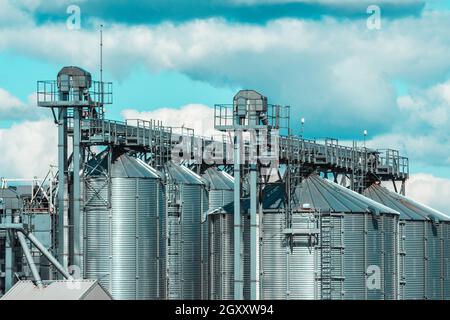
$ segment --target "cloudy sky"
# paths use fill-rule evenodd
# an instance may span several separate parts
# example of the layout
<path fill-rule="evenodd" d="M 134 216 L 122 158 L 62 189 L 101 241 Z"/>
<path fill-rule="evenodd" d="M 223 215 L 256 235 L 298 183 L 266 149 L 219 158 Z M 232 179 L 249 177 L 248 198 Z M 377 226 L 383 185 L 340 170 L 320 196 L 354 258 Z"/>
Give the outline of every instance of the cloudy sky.
<path fill-rule="evenodd" d="M 36 81 L 53 79 L 63 65 L 79 65 L 99 77 L 99 25 L 104 24 L 104 42 L 105 78 L 114 82 L 114 105 L 107 108 L 108 117 L 119 121 L 128 116 L 163 120 L 168 125 L 188 125 L 203 134 L 211 133 L 212 107 L 215 103 L 229 103 L 238 89 L 255 89 L 268 96 L 270 101 L 291 106 L 292 127 L 298 134 L 302 117 L 306 118 L 305 135 L 311 138 L 335 137 L 342 141 L 363 140 L 362 131 L 369 130 L 368 145 L 377 148 L 396 148 L 410 158 L 412 178 L 407 190 L 412 197 L 443 210 L 450 207 L 450 17 L 450 0 L 214 0 L 154 0 L 150 1 L 124 0 L 101 1 L 97 0 L 0 0 L 0 158 L 0 177 L 30 177 L 43 175 L 51 163 L 56 164 L 56 129 L 51 120 L 49 111 L 37 109 L 35 99 Z M 366 11 L 370 5 L 378 5 L 381 11 L 381 29 L 369 28 L 367 22 L 373 13 Z M 73 8 L 80 8 L 80 29 L 76 28 L 77 17 L 73 18 Z"/>

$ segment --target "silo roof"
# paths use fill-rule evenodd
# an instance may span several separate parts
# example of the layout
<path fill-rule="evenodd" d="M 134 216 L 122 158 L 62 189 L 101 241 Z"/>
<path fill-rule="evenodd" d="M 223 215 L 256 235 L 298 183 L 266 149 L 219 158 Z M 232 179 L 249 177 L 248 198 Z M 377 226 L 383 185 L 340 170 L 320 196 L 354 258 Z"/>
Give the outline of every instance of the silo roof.
<path fill-rule="evenodd" d="M 272 184 L 268 184 L 263 190 L 263 209 L 285 209 L 285 198 L 286 194 L 285 189 L 285 183 L 274 183 Z"/>
<path fill-rule="evenodd" d="M 303 180 L 297 191 L 297 197 L 296 202 L 301 207 L 305 204 L 309 204 L 314 209 L 323 212 L 348 213 L 364 213 L 369 212 L 377 214 L 401 214 L 395 210 L 374 201 L 327 179 L 322 178 L 315 174 Z"/>
<path fill-rule="evenodd" d="M 48 281 L 44 281 L 44 288 L 39 290 L 32 281 L 26 280 L 17 282 L 0 300 L 112 300 L 112 298 L 108 292 L 101 286 L 97 280 L 70 280 Z"/>
<path fill-rule="evenodd" d="M 263 192 L 263 209 L 268 210 L 279 210 L 285 208 L 285 183 L 271 183 L 273 184 L 268 184 L 264 187 Z M 250 209 L 250 200 L 248 199 L 249 195 L 247 193 L 247 199 L 242 201 L 241 208 L 242 212 L 248 212 Z M 224 212 L 234 212 L 234 201 L 224 206 Z"/>
<path fill-rule="evenodd" d="M 378 184 L 374 184 L 366 189 L 364 193 L 366 196 L 378 202 L 388 206 L 400 212 L 400 218 L 406 220 L 422 220 L 445 221 L 450 221 L 450 217 L 440 212 L 399 194 L 391 191 L 384 187 Z"/>
<path fill-rule="evenodd" d="M 202 177 L 209 183 L 211 191 L 212 190 L 230 190 L 230 191 L 234 190 L 234 178 L 230 175 L 223 171 L 218 170 L 214 168 L 210 168 L 205 171 L 205 172 Z"/>
<path fill-rule="evenodd" d="M 206 181 L 204 180 L 198 175 L 191 170 L 184 166 L 176 164 L 172 162 L 171 162 L 165 167 L 168 178 L 168 179 L 174 181 L 178 183 L 187 184 L 199 185 L 200 184 L 205 184 Z"/>
<path fill-rule="evenodd" d="M 158 172 L 142 161 L 124 153 L 115 158 L 113 156 L 111 167 L 111 178 L 150 178 L 157 179 L 161 178 Z M 107 153 L 105 152 L 96 159 L 92 160 L 88 162 L 87 175 L 100 175 L 108 172 L 108 168 Z"/>

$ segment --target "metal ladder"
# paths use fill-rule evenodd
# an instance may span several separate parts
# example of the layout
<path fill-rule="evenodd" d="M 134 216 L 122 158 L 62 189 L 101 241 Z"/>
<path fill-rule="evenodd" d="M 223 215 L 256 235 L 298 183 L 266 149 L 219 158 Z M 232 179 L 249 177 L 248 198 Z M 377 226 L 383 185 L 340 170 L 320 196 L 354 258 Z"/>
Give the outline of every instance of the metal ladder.
<path fill-rule="evenodd" d="M 321 241 L 321 300 L 331 300 L 332 284 L 332 273 L 331 250 L 331 214 L 326 214 L 321 216 L 321 220 L 320 227 L 321 233 L 320 237 Z"/>

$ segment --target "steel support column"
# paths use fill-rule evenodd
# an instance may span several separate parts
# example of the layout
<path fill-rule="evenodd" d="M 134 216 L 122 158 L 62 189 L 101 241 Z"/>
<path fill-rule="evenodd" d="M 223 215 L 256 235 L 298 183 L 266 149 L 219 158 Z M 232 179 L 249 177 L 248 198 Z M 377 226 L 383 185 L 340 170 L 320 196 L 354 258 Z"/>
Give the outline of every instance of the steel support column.
<path fill-rule="evenodd" d="M 241 154 L 242 132 L 236 129 L 234 140 L 234 300 L 243 300 L 243 281 L 241 264 L 242 260 L 241 251 L 241 173 L 240 169 L 241 163 Z"/>
<path fill-rule="evenodd" d="M 258 238 L 257 231 L 258 226 L 257 221 L 257 164 L 252 164 L 250 168 L 250 222 L 251 226 L 250 235 L 250 275 L 251 281 L 250 300 L 258 300 L 259 296 L 258 270 L 257 251 L 257 247 L 258 243 L 257 238 Z"/>
<path fill-rule="evenodd" d="M 73 211 L 72 215 L 73 219 L 73 255 L 71 264 L 79 268 L 83 274 L 83 261 L 82 257 L 83 253 L 82 246 L 83 241 L 81 211 L 81 194 L 80 173 L 81 169 L 80 160 L 81 155 L 80 140 L 81 131 L 80 130 L 80 109 L 75 109 L 74 112 L 73 137 L 73 188 L 72 192 L 73 198 Z"/>
<path fill-rule="evenodd" d="M 68 209 L 66 201 L 67 191 L 67 173 L 68 169 L 67 160 L 67 108 L 61 108 L 58 113 L 58 165 L 59 163 L 58 172 L 58 212 L 57 235 L 57 252 L 58 260 L 66 269 L 68 265 L 68 251 L 65 226 L 66 224 L 65 218 L 67 217 L 66 213 Z"/>
<path fill-rule="evenodd" d="M 6 230 L 5 249 L 5 292 L 12 288 L 13 284 L 13 265 L 14 257 L 13 253 L 14 245 L 14 233 L 10 230 Z M 12 223 L 12 219 L 11 212 L 8 213 L 8 209 L 5 221 L 7 223 Z"/>

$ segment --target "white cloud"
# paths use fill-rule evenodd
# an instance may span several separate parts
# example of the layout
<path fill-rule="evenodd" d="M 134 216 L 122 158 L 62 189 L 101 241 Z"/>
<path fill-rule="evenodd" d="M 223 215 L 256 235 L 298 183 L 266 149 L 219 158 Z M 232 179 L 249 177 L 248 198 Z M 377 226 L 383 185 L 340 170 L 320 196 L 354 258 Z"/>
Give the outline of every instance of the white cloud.
<path fill-rule="evenodd" d="M 48 171 L 51 164 L 57 164 L 57 126 L 50 120 L 41 120 L 37 121 L 27 121 L 14 125 L 7 129 L 0 129 L 0 143 L 2 155 L 0 158 L 0 176 L 11 178 L 32 178 L 36 176 L 43 178 Z"/>
<path fill-rule="evenodd" d="M 436 177 L 429 174 L 419 173 L 411 176 L 411 177 L 406 184 L 406 195 L 413 200 L 419 202 L 450 216 L 450 180 Z M 392 190 L 389 184 L 385 185 Z"/>
<path fill-rule="evenodd" d="M 2 88 L 0 88 L 0 120 L 17 120 L 34 119 L 47 116 L 42 112 L 40 112 L 36 105 L 36 94 L 31 94 L 28 98 L 27 104 L 21 101 L 21 100 L 14 96 L 9 92 Z"/>
<path fill-rule="evenodd" d="M 411 17 L 384 21 L 382 30 L 375 32 L 367 29 L 364 20 L 336 20 L 328 17 L 318 21 L 308 20 L 283 19 L 269 22 L 264 25 L 251 25 L 239 23 L 230 23 L 220 19 L 195 20 L 180 24 L 167 23 L 151 26 L 130 26 L 115 24 L 105 27 L 105 68 L 119 78 L 132 70 L 134 65 L 145 64 L 152 71 L 173 70 L 186 74 L 194 79 L 208 82 L 214 85 L 253 88 L 262 92 L 274 102 L 293 105 L 294 116 L 305 116 L 319 128 L 326 126 L 336 132 L 348 131 L 356 126 L 365 127 L 372 131 L 383 132 L 394 124 L 399 114 L 394 87 L 390 84 L 392 79 L 400 78 L 419 86 L 444 77 L 450 69 L 450 62 L 447 54 L 450 50 L 450 39 L 446 31 L 450 29 L 450 13 L 427 12 L 420 17 Z M 80 64 L 90 70 L 98 70 L 98 56 L 91 51 L 98 46 L 98 32 L 88 29 L 73 31 L 67 30 L 64 24 L 45 24 L 40 26 L 0 29 L 0 50 L 7 48 L 46 59 L 54 63 L 75 65 Z"/>
<path fill-rule="evenodd" d="M 145 112 L 129 109 L 122 111 L 122 115 L 124 119 L 161 120 L 164 126 L 170 126 L 178 128 L 182 127 L 187 128 L 194 129 L 195 134 L 207 137 L 215 136 L 216 132 L 214 129 L 214 110 L 207 106 L 199 104 L 190 104 L 177 109 L 171 108 L 161 108 L 153 111 Z"/>
<path fill-rule="evenodd" d="M 373 4 L 374 2 L 378 4 L 409 4 L 422 3 L 422 0 L 376 0 L 378 1 L 370 0 L 338 0 L 340 1 L 334 0 L 230 0 L 230 2 L 239 5 L 243 4 L 247 5 L 266 4 L 276 4 L 297 3 L 320 4 L 336 5 L 351 4 L 356 4 L 360 3 L 367 4 Z"/>
<path fill-rule="evenodd" d="M 32 17 L 26 12 L 20 9 L 17 4 L 10 0 L 0 0 L 0 28 L 4 26 L 23 26 L 24 24 L 28 24 L 32 23 Z"/>
<path fill-rule="evenodd" d="M 413 160 L 415 164 L 430 165 L 450 165 L 450 136 L 449 132 L 450 122 L 450 80 L 433 86 L 424 90 L 414 90 L 408 95 L 400 97 L 397 101 L 401 111 L 401 119 L 391 133 L 379 135 L 368 141 L 368 146 L 377 148 L 388 147 L 400 150 L 404 155 L 408 156 Z"/>

